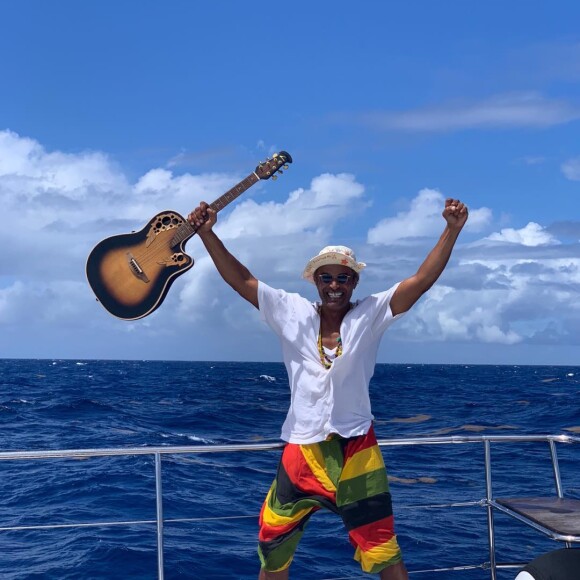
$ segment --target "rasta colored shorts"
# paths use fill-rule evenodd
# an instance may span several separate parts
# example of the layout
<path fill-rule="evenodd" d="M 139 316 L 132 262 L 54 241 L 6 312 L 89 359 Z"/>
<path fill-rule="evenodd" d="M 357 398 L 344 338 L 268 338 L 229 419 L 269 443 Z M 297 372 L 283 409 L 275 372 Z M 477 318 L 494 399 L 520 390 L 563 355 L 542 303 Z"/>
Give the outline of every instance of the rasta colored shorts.
<path fill-rule="evenodd" d="M 263 569 L 273 572 L 283 570 L 289 566 L 297 546 L 311 515 L 322 508 L 327 508 L 341 516 L 355 551 L 354 557 L 365 572 L 377 573 L 386 567 L 400 562 L 402 558 L 395 534 L 391 500 L 385 465 L 372 427 L 366 435 L 346 439 L 337 436 L 329 440 L 313 444 L 301 445 L 288 443 L 285 447 L 278 467 L 277 475 L 268 493 L 261 510 L 258 551 Z"/>

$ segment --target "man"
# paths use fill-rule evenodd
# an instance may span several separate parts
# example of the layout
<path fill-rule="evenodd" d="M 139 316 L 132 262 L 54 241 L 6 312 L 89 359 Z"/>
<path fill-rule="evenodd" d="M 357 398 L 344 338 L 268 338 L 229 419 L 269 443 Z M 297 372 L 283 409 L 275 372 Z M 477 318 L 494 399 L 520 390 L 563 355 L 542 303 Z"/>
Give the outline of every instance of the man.
<path fill-rule="evenodd" d="M 457 199 L 446 199 L 443 215 L 446 224 L 443 234 L 416 273 L 388 290 L 355 302 L 351 298 L 365 264 L 357 261 L 353 251 L 343 246 L 328 246 L 308 262 L 303 277 L 316 285 L 321 303 L 314 304 L 298 295 L 276 290 L 257 280 L 225 247 L 213 230 L 217 215 L 204 201 L 188 216 L 223 279 L 244 298 L 260 310 L 261 316 L 280 338 L 291 391 L 291 404 L 280 436 L 286 442 L 275 479 L 264 502 L 260 515 L 259 552 L 261 563 L 260 580 L 289 579 L 289 569 L 295 550 L 310 516 L 324 506 L 341 516 L 355 550 L 355 557 L 365 572 L 378 574 L 381 579 L 406 580 L 408 576 L 396 538 L 386 469 L 374 434 L 368 388 L 374 369 L 379 343 L 384 332 L 393 321 L 411 308 L 441 275 L 449 259 L 456 240 L 468 217 L 467 207 Z"/>

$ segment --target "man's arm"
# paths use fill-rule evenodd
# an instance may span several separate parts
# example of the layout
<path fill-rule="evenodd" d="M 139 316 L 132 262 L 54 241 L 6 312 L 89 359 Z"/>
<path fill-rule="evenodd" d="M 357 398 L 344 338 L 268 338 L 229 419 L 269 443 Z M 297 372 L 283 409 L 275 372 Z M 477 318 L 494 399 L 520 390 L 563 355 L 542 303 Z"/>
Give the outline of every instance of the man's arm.
<path fill-rule="evenodd" d="M 456 241 L 468 217 L 468 208 L 458 200 L 448 199 L 445 202 L 445 208 L 442 214 L 446 221 L 446 226 L 438 242 L 414 275 L 402 281 L 395 292 L 390 302 L 392 314 L 397 315 L 410 309 L 425 292 L 431 288 L 446 267 Z"/>
<path fill-rule="evenodd" d="M 201 202 L 199 206 L 189 214 L 188 219 L 189 223 L 197 228 L 197 232 L 222 278 L 245 299 L 258 308 L 258 281 L 243 264 L 238 261 L 227 249 L 212 228 L 217 220 L 216 212 L 209 207 L 207 203 Z"/>

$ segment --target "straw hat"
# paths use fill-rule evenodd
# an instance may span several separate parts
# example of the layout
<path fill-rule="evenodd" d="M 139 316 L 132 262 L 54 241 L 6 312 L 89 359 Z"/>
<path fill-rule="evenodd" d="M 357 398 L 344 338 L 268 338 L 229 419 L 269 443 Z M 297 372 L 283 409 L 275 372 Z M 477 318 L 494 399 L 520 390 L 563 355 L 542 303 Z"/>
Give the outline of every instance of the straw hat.
<path fill-rule="evenodd" d="M 357 262 L 356 257 L 352 249 L 344 246 L 327 246 L 320 251 L 318 255 L 310 259 L 302 275 L 303 278 L 314 283 L 313 275 L 316 270 L 322 266 L 334 264 L 347 266 L 358 273 L 366 267 L 366 263 Z"/>

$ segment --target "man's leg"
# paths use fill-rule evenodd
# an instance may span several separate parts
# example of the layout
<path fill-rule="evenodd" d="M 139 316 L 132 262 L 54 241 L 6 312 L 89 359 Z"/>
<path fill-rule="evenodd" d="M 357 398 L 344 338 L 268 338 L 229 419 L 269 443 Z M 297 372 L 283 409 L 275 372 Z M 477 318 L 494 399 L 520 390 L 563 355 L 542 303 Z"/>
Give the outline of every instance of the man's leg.
<path fill-rule="evenodd" d="M 387 474 L 381 452 L 376 440 L 373 428 L 365 435 L 349 439 L 344 453 L 344 467 L 341 473 L 337 491 L 337 503 L 351 542 L 356 549 L 354 557 L 361 565 L 363 571 L 391 580 L 407 580 L 407 574 L 394 530 L 394 521 Z"/>
<path fill-rule="evenodd" d="M 262 568 L 259 576 L 260 580 L 284 580 L 288 578 L 288 570 L 298 544 L 311 515 L 320 509 L 324 500 L 329 505 L 334 498 L 317 479 L 308 462 L 316 444 L 305 445 L 287 444 L 282 454 L 276 477 L 263 504 L 259 520 L 259 536 L 258 551 Z"/>
<path fill-rule="evenodd" d="M 380 572 L 379 577 L 382 580 L 408 580 L 408 574 L 405 566 L 402 561 L 398 563 L 388 567 L 384 569 Z"/>

